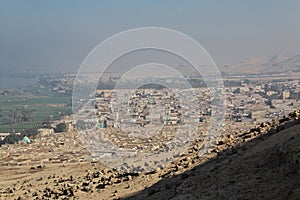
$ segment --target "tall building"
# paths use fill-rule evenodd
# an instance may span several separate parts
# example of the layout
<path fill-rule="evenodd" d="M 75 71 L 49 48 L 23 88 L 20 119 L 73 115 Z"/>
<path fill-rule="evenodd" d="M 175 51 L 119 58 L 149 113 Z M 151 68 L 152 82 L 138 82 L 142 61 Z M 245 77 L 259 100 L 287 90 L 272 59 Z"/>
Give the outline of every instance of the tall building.
<path fill-rule="evenodd" d="M 288 99 L 290 96 L 290 91 L 288 90 L 283 90 L 282 95 L 282 97 L 283 101 L 284 99 Z"/>

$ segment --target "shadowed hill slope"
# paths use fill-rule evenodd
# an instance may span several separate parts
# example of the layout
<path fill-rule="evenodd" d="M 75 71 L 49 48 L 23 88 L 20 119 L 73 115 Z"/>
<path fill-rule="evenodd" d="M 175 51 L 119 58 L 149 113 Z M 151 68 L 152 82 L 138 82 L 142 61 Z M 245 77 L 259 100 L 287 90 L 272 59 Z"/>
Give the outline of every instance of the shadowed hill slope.
<path fill-rule="evenodd" d="M 219 155 L 203 164 L 195 167 L 191 170 L 187 171 L 183 174 L 163 179 L 154 185 L 138 193 L 125 199 L 296 199 L 300 199 L 300 125 L 296 125 L 278 132 L 270 136 L 266 136 L 256 138 L 242 145 L 237 149 L 237 153 L 230 155 L 225 155 L 221 153 Z"/>

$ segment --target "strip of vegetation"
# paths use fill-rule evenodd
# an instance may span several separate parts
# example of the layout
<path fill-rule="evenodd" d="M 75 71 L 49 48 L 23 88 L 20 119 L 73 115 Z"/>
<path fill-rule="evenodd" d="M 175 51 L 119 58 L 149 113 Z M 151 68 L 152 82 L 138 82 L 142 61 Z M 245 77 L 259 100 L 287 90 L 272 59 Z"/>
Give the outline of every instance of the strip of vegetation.
<path fill-rule="evenodd" d="M 34 86 L 25 88 L 22 90 L 14 90 L 14 89 L 2 91 L 0 94 L 0 133 L 11 133 L 11 135 L 6 137 L 3 141 L 0 141 L 0 147 L 1 144 L 18 142 L 20 140 L 25 136 L 29 137 L 34 136 L 39 128 L 47 128 L 47 126 L 51 127 L 50 125 L 53 121 L 61 119 L 65 116 L 72 114 L 71 101 L 71 95 L 67 94 L 63 94 L 53 91 L 49 87 L 45 87 L 41 88 L 34 85 Z"/>

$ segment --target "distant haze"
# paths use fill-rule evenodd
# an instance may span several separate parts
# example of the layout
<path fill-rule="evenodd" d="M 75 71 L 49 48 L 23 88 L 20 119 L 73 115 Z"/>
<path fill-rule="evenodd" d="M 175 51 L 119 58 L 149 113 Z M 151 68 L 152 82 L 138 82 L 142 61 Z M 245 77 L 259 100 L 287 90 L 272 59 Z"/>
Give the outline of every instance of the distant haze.
<path fill-rule="evenodd" d="M 217 64 L 234 64 L 253 59 L 259 59 L 276 55 L 289 57 L 300 54 L 300 1 L 294 0 L 280 1 L 282 0 L 264 1 L 257 0 L 247 1 L 230 0 L 226 1 L 201 1 L 197 0 L 177 1 L 168 0 L 164 1 L 130 1 L 66 1 L 40 1 L 36 0 L 20 1 L 2 0 L 0 4 L 0 70 L 61 71 L 76 71 L 87 54 L 99 43 L 113 34 L 132 28 L 148 26 L 155 26 L 175 29 L 188 35 L 195 39 L 207 49 Z"/>

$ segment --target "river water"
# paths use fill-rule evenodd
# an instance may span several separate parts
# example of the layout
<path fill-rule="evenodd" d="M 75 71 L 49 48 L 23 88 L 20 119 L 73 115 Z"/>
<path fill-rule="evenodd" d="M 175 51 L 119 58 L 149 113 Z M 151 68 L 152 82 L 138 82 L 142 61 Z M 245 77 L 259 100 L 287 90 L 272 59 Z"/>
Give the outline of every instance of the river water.
<path fill-rule="evenodd" d="M 0 76 L 0 89 L 4 89 L 19 88 L 23 88 L 30 85 L 35 83 L 37 80 L 34 78 L 29 78 L 15 77 L 9 76 L 11 77 L 6 77 Z"/>

